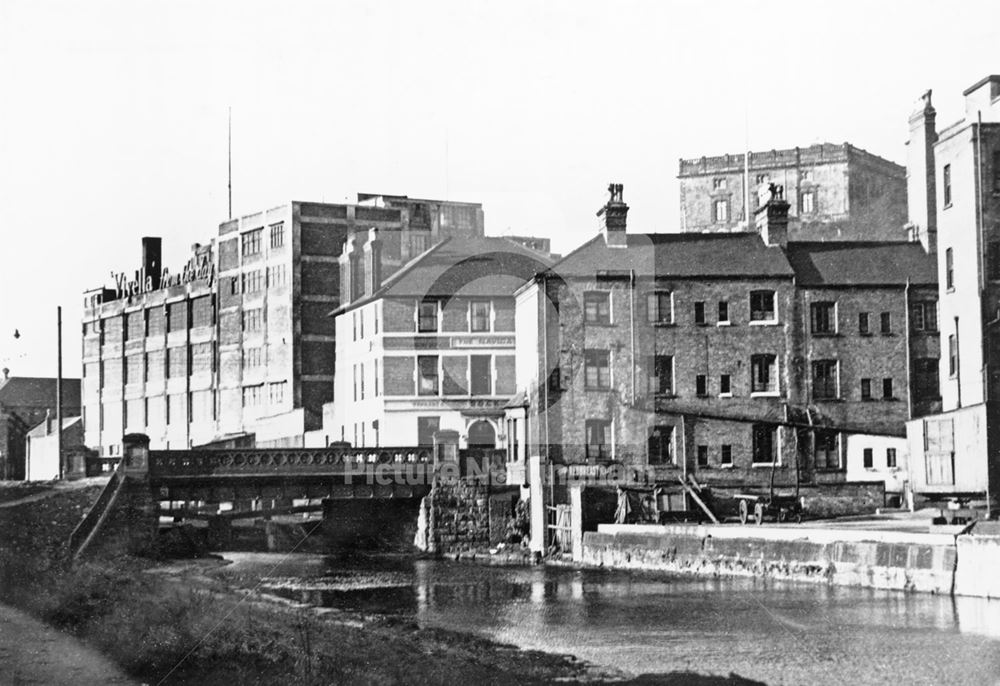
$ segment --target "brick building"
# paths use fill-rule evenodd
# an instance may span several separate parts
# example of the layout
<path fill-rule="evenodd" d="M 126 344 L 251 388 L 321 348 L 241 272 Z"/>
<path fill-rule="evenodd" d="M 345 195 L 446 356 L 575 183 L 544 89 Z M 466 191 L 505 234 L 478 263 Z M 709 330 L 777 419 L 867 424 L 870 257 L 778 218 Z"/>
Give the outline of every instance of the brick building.
<path fill-rule="evenodd" d="M 786 200 L 790 203 L 789 240 L 904 240 L 907 211 L 905 168 L 846 143 L 838 145 L 826 143 L 808 147 L 735 154 L 680 160 L 678 177 L 680 186 L 681 230 L 687 232 L 717 232 L 746 231 L 758 206 L 758 191 L 773 182 L 784 187 Z M 750 222 L 746 216 L 746 197 L 749 196 Z"/>
<path fill-rule="evenodd" d="M 757 214 L 757 231 L 720 234 L 628 234 L 621 186 L 612 186 L 612 199 L 601 211 L 605 230 L 517 292 L 518 331 L 538 330 L 538 336 L 518 335 L 518 406 L 508 413 L 509 431 L 518 436 L 518 460 L 535 453 L 562 463 L 611 461 L 652 468 L 658 479 L 672 481 L 680 474 L 696 474 L 699 481 L 729 486 L 766 485 L 774 475 L 775 484 L 844 482 L 850 471 L 853 452 L 861 459 L 856 469 L 870 479 L 885 479 L 889 471 L 903 469 L 904 422 L 917 412 L 933 410 L 937 393 L 932 372 L 938 356 L 935 335 L 911 322 L 911 311 L 934 312 L 935 280 L 933 261 L 918 243 L 788 242 L 787 205 L 777 188 Z"/>
<path fill-rule="evenodd" d="M 914 235 L 936 249 L 939 282 L 942 413 L 907 424 L 914 491 L 933 497 L 964 495 L 985 498 L 990 509 L 995 512 L 1000 479 L 1000 381 L 1000 161 L 1000 75 L 990 75 L 965 90 L 965 116 L 957 122 L 938 131 L 930 91 L 925 92 L 910 119 L 909 168 L 911 207 L 910 227 Z"/>
<path fill-rule="evenodd" d="M 26 478 L 26 437 L 30 430 L 48 416 L 55 417 L 57 379 L 44 377 L 9 377 L 5 368 L 3 378 L 0 382 L 0 480 L 21 480 Z M 62 391 L 63 417 L 80 414 L 80 379 L 64 379 Z"/>
<path fill-rule="evenodd" d="M 178 274 L 170 274 L 160 263 L 160 239 L 143 239 L 143 266 L 132 278 L 119 274 L 114 288 L 100 288 L 86 294 L 83 341 L 85 442 L 103 455 L 119 455 L 121 436 L 131 431 L 148 434 L 153 448 L 180 447 L 220 442 L 273 446 L 302 445 L 306 432 L 321 430 L 323 404 L 332 399 L 336 331 L 327 313 L 341 304 L 339 254 L 350 231 L 377 228 L 383 238 L 379 269 L 387 275 L 437 241 L 452 235 L 482 236 L 483 220 L 481 205 L 361 194 L 357 204 L 291 203 L 224 222 L 209 245 L 195 245 L 191 261 Z"/>
<path fill-rule="evenodd" d="M 324 441 L 345 441 L 357 446 L 431 444 L 436 430 L 457 430 L 463 447 L 498 447 L 505 439 L 502 419 L 505 403 L 515 390 L 515 350 L 514 291 L 552 263 L 545 254 L 504 238 L 451 238 L 439 243 L 383 281 L 378 270 L 381 232 L 372 231 L 351 236 L 341 258 L 342 292 L 351 292 L 354 299 L 336 311 L 336 387 L 333 403 L 326 406 Z"/>

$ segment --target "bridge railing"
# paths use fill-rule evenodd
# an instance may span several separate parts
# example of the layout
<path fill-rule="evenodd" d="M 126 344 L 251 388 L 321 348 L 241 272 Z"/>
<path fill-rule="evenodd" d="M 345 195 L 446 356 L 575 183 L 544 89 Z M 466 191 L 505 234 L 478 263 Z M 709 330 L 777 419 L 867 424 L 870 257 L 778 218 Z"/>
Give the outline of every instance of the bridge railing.
<path fill-rule="evenodd" d="M 380 447 L 366 448 L 338 447 L 334 448 L 191 450 L 171 450 L 149 451 L 149 468 L 151 477 L 161 477 L 224 474 L 229 475 L 248 474 L 289 474 L 324 473 L 361 470 L 380 465 L 433 465 L 433 448 L 428 447 Z"/>

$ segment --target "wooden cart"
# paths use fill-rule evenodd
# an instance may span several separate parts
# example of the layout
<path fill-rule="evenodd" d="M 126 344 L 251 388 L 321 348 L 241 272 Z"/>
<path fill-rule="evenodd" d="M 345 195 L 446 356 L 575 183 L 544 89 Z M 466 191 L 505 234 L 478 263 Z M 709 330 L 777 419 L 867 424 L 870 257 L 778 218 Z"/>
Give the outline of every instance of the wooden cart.
<path fill-rule="evenodd" d="M 773 494 L 768 496 L 756 494 L 738 493 L 733 495 L 739 502 L 738 506 L 740 521 L 744 525 L 748 523 L 752 511 L 754 523 L 761 525 L 766 517 L 771 518 L 780 523 L 793 520 L 800 524 L 802 516 L 802 506 L 799 497 L 792 495 L 779 495 Z"/>

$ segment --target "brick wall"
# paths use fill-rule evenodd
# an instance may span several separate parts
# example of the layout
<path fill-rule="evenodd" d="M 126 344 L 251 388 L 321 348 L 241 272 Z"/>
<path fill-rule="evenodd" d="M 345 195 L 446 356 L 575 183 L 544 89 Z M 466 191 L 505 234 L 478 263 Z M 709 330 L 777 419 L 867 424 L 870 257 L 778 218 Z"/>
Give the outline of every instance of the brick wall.
<path fill-rule="evenodd" d="M 406 357 L 388 356 L 383 358 L 383 372 L 385 395 L 415 395 L 415 390 L 415 358 L 411 356 Z"/>

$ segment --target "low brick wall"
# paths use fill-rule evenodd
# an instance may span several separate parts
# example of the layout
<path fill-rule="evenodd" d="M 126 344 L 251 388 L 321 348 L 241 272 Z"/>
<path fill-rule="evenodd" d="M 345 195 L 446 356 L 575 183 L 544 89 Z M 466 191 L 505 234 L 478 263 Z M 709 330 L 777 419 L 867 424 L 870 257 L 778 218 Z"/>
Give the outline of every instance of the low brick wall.
<path fill-rule="evenodd" d="M 452 483 L 437 483 L 424 501 L 424 530 L 418 533 L 418 538 L 424 538 L 423 545 L 418 541 L 418 548 L 441 554 L 454 554 L 486 551 L 501 541 L 506 532 L 507 523 L 513 513 L 513 504 L 519 493 L 519 487 L 495 487 L 468 479 L 462 479 Z"/>
<path fill-rule="evenodd" d="M 946 534 L 912 534 L 823 529 L 676 525 L 600 525 L 597 532 L 585 532 L 583 544 L 583 561 L 585 565 L 616 568 L 656 570 L 712 576 L 752 576 L 843 585 L 951 594 L 957 560 L 954 537 Z"/>

